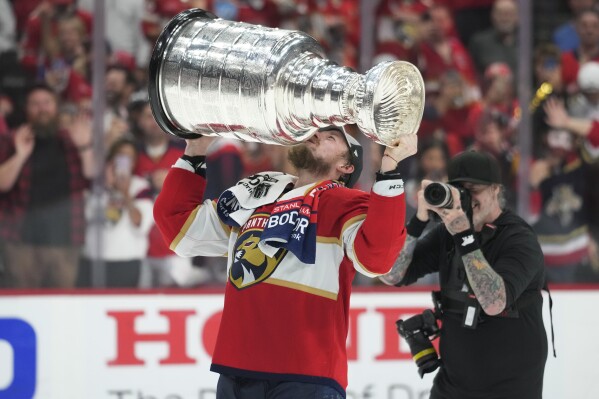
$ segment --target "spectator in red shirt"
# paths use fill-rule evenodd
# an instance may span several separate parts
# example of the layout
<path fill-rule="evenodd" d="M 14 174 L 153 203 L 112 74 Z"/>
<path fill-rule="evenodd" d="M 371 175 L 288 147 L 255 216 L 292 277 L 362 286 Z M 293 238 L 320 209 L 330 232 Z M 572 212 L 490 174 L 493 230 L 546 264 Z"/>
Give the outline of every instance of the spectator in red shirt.
<path fill-rule="evenodd" d="M 474 108 L 469 116 L 467 124 L 471 126 L 478 126 L 482 115 L 486 112 L 492 112 L 503 115 L 504 119 L 508 125 L 506 130 L 507 138 L 512 138 L 517 129 L 521 111 L 514 90 L 513 74 L 508 65 L 504 63 L 493 63 L 487 67 L 483 80 L 483 98 L 478 107 Z"/>
<path fill-rule="evenodd" d="M 37 85 L 30 90 L 26 98 L 27 123 L 18 128 L 13 134 L 0 136 L 0 237 L 4 243 L 8 282 L 8 286 L 22 288 L 56 287 L 69 288 L 74 287 L 80 250 L 84 236 L 83 193 L 94 172 L 94 158 L 91 149 L 91 120 L 83 117 L 77 118 L 68 131 L 58 128 L 58 100 L 53 90 L 47 86 Z"/>
<path fill-rule="evenodd" d="M 21 44 L 22 55 L 21 64 L 31 73 L 36 74 L 38 68 L 46 65 L 49 56 L 55 55 L 55 40 L 52 39 L 58 35 L 58 26 L 57 22 L 61 19 L 76 16 L 80 19 L 85 27 L 86 34 L 91 35 L 92 25 L 92 18 L 91 14 L 77 9 L 74 0 L 43 0 L 35 9 L 30 16 L 27 22 Z"/>
<path fill-rule="evenodd" d="M 167 171 L 183 153 L 183 142 L 180 146 L 174 141 L 170 139 L 168 134 L 161 130 L 161 129 L 154 119 L 149 102 L 144 101 L 140 111 L 135 120 L 135 125 L 141 143 L 141 147 L 135 167 L 135 174 L 147 178 L 151 183 L 156 179 L 151 175 L 157 171 L 163 169 Z M 154 189 L 160 188 L 153 185 Z"/>
<path fill-rule="evenodd" d="M 14 12 L 16 19 L 16 29 L 17 35 L 24 31 L 28 20 L 33 12 L 42 0 L 19 0 L 17 1 L 11 1 Z"/>
<path fill-rule="evenodd" d="M 576 82 L 578 71 L 581 65 L 589 61 L 599 61 L 599 12 L 590 9 L 580 13 L 576 19 L 576 29 L 580 40 L 580 44 L 578 48 L 572 51 L 562 53 L 561 59 L 562 73 L 562 80 L 567 92 L 571 94 L 578 90 Z"/>
<path fill-rule="evenodd" d="M 377 42 L 382 42 L 398 40 L 405 46 L 409 47 L 413 45 L 415 40 L 416 32 L 419 21 L 423 13 L 428 10 L 428 6 L 421 0 L 412 1 L 400 0 L 381 0 L 378 5 L 376 11 Z"/>
<path fill-rule="evenodd" d="M 66 102 L 76 103 L 86 98 L 91 98 L 92 92 L 91 86 L 80 74 L 76 72 L 67 64 L 61 59 L 56 59 L 44 72 L 44 77 L 45 83 L 52 87 L 62 100 Z"/>
<path fill-rule="evenodd" d="M 418 46 L 418 66 L 422 73 L 428 91 L 439 91 L 439 80 L 444 73 L 450 70 L 456 71 L 463 79 L 474 97 L 480 96 L 480 91 L 477 86 L 476 74 L 472 60 L 465 47 L 453 33 L 453 22 L 450 12 L 446 7 L 434 6 L 429 11 L 424 13 L 421 19 L 422 40 Z"/>
<path fill-rule="evenodd" d="M 481 107 L 480 103 L 470 97 L 469 90 L 462 77 L 457 71 L 447 70 L 440 78 L 440 91 L 428 97 L 419 134 L 426 136 L 432 135 L 446 142 L 451 156 L 459 153 L 472 142 L 474 135 L 474 129 L 467 122 L 471 114 Z"/>
<path fill-rule="evenodd" d="M 85 43 L 88 38 L 83 22 L 78 16 L 73 16 L 60 19 L 57 23 L 57 37 L 59 56 L 77 73 L 88 82 L 91 76 L 87 76 L 88 71 L 87 66 L 88 61 L 85 47 Z"/>
<path fill-rule="evenodd" d="M 360 25 L 359 2 L 351 1 L 341 1 L 325 0 L 321 1 L 305 0 L 296 3 L 295 26 L 285 25 L 291 29 L 298 29 L 306 32 L 316 39 L 324 48 L 328 58 L 339 64 L 357 69 L 358 49 L 360 38 Z M 283 6 L 280 14 L 285 15 Z"/>
<path fill-rule="evenodd" d="M 139 113 L 130 112 L 136 115 L 133 119 L 135 129 L 141 141 L 134 173 L 148 180 L 154 197 L 159 193 L 169 169 L 183 153 L 183 146 L 172 140 L 159 126 L 154 118 L 148 101 L 139 101 L 133 106 L 141 108 Z M 155 224 L 153 224 L 149 231 L 146 262 L 148 267 L 142 269 L 141 285 L 149 287 L 184 286 L 192 286 L 204 281 L 208 275 L 206 271 L 192 267 L 191 259 L 179 257 L 170 250 L 162 238 Z"/>
<path fill-rule="evenodd" d="M 48 85 L 52 87 L 59 95 L 63 101 L 76 103 L 85 98 L 91 97 L 91 86 L 86 77 L 87 73 L 87 56 L 84 44 L 87 36 L 83 23 L 79 17 L 75 15 L 61 17 L 56 21 L 57 33 L 55 37 L 44 39 L 45 54 L 38 67 L 38 72 Z"/>
<path fill-rule="evenodd" d="M 415 63 L 417 62 L 414 52 L 414 47 L 418 38 L 418 28 L 422 14 L 429 9 L 421 0 L 414 1 L 396 0 L 383 0 L 378 5 L 376 11 L 376 18 L 377 38 L 376 51 L 377 57 L 373 64 L 388 60 L 405 60 Z"/>

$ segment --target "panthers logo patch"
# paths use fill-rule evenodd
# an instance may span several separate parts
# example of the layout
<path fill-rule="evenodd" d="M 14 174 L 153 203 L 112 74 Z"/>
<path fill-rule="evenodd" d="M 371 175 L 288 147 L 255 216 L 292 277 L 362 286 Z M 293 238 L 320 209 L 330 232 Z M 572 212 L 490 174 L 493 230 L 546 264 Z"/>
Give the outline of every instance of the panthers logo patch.
<path fill-rule="evenodd" d="M 232 264 L 229 274 L 229 279 L 232 284 L 239 289 L 242 289 L 261 282 L 268 278 L 272 274 L 286 254 L 287 250 L 281 249 L 271 258 L 264 254 L 258 247 L 262 230 L 252 229 L 242 233 L 239 237 L 237 241 Z"/>

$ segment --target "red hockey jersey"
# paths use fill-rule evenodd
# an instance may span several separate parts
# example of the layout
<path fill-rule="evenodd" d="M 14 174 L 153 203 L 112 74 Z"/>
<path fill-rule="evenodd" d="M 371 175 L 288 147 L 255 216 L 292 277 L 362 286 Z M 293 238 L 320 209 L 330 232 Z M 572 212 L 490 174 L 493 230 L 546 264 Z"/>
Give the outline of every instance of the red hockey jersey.
<path fill-rule="evenodd" d="M 272 208 L 278 203 L 308 192 L 314 185 L 295 188 L 285 193 L 275 202 L 257 208 L 241 227 L 230 227 L 221 222 L 216 210 L 216 201 L 201 202 L 206 182 L 204 178 L 187 169 L 180 160 L 170 171 L 154 208 L 155 219 L 165 239 L 176 253 L 183 256 L 228 256 L 229 277 L 226 287 L 224 308 L 213 358 L 211 370 L 224 374 L 263 379 L 319 383 L 332 386 L 344 395 L 347 384 L 347 364 L 346 345 L 351 284 L 356 272 L 373 277 L 389 272 L 403 245 L 405 237 L 405 206 L 402 180 L 387 180 L 376 182 L 370 194 L 358 190 L 341 187 L 330 189 L 321 194 L 318 212 L 315 264 L 302 263 L 291 251 L 282 248 L 272 257 L 266 256 L 257 246 Z"/>

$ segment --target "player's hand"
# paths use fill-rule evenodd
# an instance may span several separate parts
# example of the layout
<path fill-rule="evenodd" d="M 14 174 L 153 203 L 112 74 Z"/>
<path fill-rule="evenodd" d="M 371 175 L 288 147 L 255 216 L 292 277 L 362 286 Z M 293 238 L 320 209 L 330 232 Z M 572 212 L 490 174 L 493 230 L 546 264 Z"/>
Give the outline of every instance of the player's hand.
<path fill-rule="evenodd" d="M 386 146 L 381 162 L 381 167 L 380 171 L 383 173 L 395 169 L 399 163 L 410 156 L 416 154 L 417 150 L 417 134 L 411 134 L 409 135 L 402 135 L 391 143 L 391 146 Z"/>
<path fill-rule="evenodd" d="M 185 155 L 194 156 L 202 156 L 206 155 L 208 146 L 214 141 L 215 137 L 206 136 L 202 136 L 195 139 L 186 139 Z"/>

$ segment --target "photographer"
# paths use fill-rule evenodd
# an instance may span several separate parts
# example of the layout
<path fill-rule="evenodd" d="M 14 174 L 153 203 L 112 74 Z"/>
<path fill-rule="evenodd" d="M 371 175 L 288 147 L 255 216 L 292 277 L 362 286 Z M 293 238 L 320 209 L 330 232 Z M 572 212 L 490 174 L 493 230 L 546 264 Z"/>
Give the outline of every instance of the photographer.
<path fill-rule="evenodd" d="M 542 318 L 542 297 L 540 292 L 545 280 L 543 256 L 536 237 L 528 224 L 509 210 L 502 209 L 504 203 L 499 168 L 495 160 L 486 153 L 470 151 L 461 153 L 452 159 L 448 166 L 448 186 L 436 183 L 436 187 L 446 187 L 449 205 L 436 202 L 439 193 L 425 190 L 432 182 L 424 179 L 418 195 L 418 210 L 407 226 L 408 235 L 403 248 L 390 273 L 380 277 L 385 284 L 400 286 L 411 284 L 424 275 L 438 271 L 440 275 L 440 299 L 441 311 L 437 314 L 443 324 L 440 333 L 440 368 L 435 378 L 430 399 L 453 398 L 459 399 L 484 398 L 536 399 L 542 397 L 543 377 L 547 353 L 547 340 Z M 429 221 L 429 211 L 439 215 L 443 223 L 419 240 L 421 233 Z M 415 356 L 415 360 L 422 367 L 422 360 Z"/>

